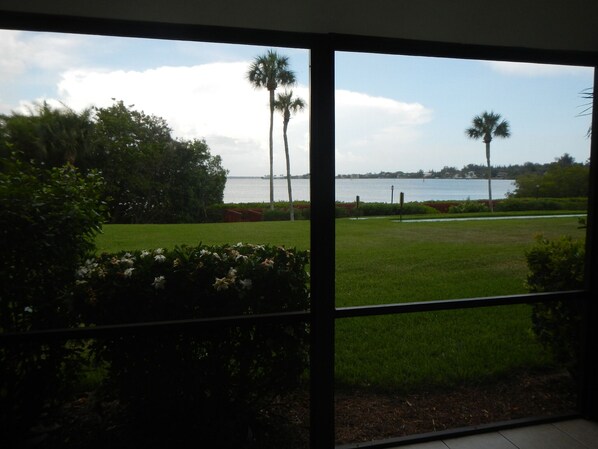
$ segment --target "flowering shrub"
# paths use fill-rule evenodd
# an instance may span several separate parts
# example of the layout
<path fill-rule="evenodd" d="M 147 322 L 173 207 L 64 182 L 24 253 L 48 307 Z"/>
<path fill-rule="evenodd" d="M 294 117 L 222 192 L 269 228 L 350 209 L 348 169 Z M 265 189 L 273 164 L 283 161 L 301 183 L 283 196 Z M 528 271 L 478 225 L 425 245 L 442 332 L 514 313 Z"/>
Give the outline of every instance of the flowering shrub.
<path fill-rule="evenodd" d="M 144 250 L 101 255 L 85 262 L 77 271 L 76 287 L 73 295 L 74 305 L 83 323 L 97 325 L 146 321 L 197 318 L 213 316 L 255 314 L 308 309 L 309 302 L 305 267 L 308 262 L 308 253 L 278 247 L 239 244 L 219 246 L 178 247 L 171 251 L 163 249 Z"/>
<path fill-rule="evenodd" d="M 188 426 L 200 423 L 203 434 L 223 423 L 241 419 L 260 409 L 274 395 L 278 395 L 297 385 L 307 365 L 309 329 L 304 322 L 289 324 L 212 326 L 208 329 L 200 328 L 182 335 L 173 333 L 147 336 L 131 336 L 100 340 L 92 345 L 92 354 L 107 366 L 108 373 L 103 392 L 115 396 L 134 410 L 133 416 L 150 421 L 174 418 Z M 84 324 L 91 325 L 155 321 L 304 310 L 309 308 L 308 277 L 305 270 L 309 253 L 279 247 L 239 244 L 234 245 L 181 247 L 171 251 L 160 249 L 105 254 L 89 260 L 79 268 L 72 298 L 74 309 Z"/>
<path fill-rule="evenodd" d="M 486 203 L 486 201 L 476 201 L 469 199 L 462 201 L 455 205 L 449 206 L 448 213 L 467 213 L 484 212 L 488 212 L 489 208 Z"/>

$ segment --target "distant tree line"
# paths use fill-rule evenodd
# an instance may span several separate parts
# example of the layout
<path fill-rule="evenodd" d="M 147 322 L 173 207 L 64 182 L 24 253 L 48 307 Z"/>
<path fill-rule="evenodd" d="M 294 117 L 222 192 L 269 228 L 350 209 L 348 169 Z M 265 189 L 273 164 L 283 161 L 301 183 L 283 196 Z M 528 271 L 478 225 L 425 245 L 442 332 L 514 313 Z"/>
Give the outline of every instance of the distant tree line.
<path fill-rule="evenodd" d="M 36 161 L 49 168 L 72 164 L 84 174 L 96 168 L 105 180 L 105 195 L 112 223 L 145 223 L 194 222 L 204 220 L 207 206 L 222 203 L 227 171 L 222 166 L 220 157 L 211 155 L 207 143 L 202 140 L 179 140 L 172 137 L 172 131 L 164 119 L 138 111 L 116 100 L 111 106 L 102 108 L 93 107 L 79 113 L 67 108 L 53 108 L 44 102 L 25 114 L 14 112 L 8 115 L 0 115 L 0 158 L 16 152 L 25 161 Z"/>
<path fill-rule="evenodd" d="M 364 174 L 339 174 L 336 178 L 410 178 L 419 179 L 426 177 L 446 179 L 457 178 L 466 178 L 470 177 L 484 179 L 488 170 L 486 165 L 469 164 L 459 168 L 446 166 L 439 170 L 431 170 L 427 172 L 420 170 L 415 172 L 393 171 L 383 171 L 376 173 L 369 172 Z M 541 163 L 525 162 L 527 163 L 502 166 L 492 166 L 492 178 L 498 178 L 515 180 L 522 175 L 542 175 L 548 171 L 555 163 Z M 589 162 L 583 163 L 578 163 L 568 154 L 566 153 L 556 160 L 561 165 L 569 165 L 589 167 Z"/>
<path fill-rule="evenodd" d="M 582 163 L 576 162 L 573 157 L 566 153 L 553 162 L 543 164 L 528 162 L 520 165 L 498 166 L 492 167 L 493 178 L 511 179 L 515 181 L 515 190 L 511 196 L 518 197 L 567 198 L 578 197 L 584 197 L 588 196 L 589 180 L 589 161 Z M 445 167 L 438 171 L 432 171 L 425 173 L 421 170 L 414 172 L 404 172 L 400 171 L 345 175 L 337 175 L 337 178 L 420 178 L 425 177 L 448 179 L 459 178 L 478 178 L 483 179 L 488 170 L 487 166 L 481 165 L 469 164 L 460 169 L 452 167 Z"/>

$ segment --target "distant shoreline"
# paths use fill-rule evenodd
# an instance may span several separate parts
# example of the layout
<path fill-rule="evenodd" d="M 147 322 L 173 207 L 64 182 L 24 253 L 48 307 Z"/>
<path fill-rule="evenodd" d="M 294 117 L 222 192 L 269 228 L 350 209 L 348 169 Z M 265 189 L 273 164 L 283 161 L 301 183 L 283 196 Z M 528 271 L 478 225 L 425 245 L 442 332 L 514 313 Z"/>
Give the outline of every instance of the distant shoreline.
<path fill-rule="evenodd" d="M 420 180 L 434 179 L 449 180 L 487 180 L 487 178 L 473 177 L 469 178 L 465 177 L 458 178 L 450 177 L 407 177 L 409 176 L 395 178 L 379 176 L 368 176 L 364 175 L 359 177 L 353 177 L 346 175 L 335 175 L 335 179 L 346 179 L 350 180 L 357 179 L 361 180 L 372 179 L 385 179 L 394 180 L 392 179 L 403 180 L 413 179 Z M 227 179 L 258 179 L 269 180 L 269 177 L 259 176 L 250 176 L 237 175 L 233 176 L 227 176 Z M 291 175 L 291 179 L 310 179 L 310 175 Z M 514 178 L 504 177 L 493 177 L 492 180 L 507 180 L 514 181 Z M 286 176 L 274 176 L 273 179 L 280 179 L 287 180 Z"/>
<path fill-rule="evenodd" d="M 398 199 L 400 192 L 404 193 L 405 201 L 482 199 L 487 198 L 488 192 L 487 179 L 458 179 L 450 178 L 446 179 L 426 178 L 335 178 L 334 182 L 335 188 L 335 200 L 344 202 L 353 201 L 358 195 L 362 202 L 390 202 Z M 258 177 L 229 177 L 225 185 L 224 196 L 225 202 L 238 203 L 263 201 L 269 199 L 269 180 Z M 310 199 L 312 193 L 311 189 L 314 184 L 308 179 L 292 179 L 293 200 L 297 201 Z M 508 193 L 515 190 L 514 180 L 494 179 L 492 185 L 495 199 L 506 197 Z M 283 178 L 277 178 L 273 181 L 274 187 L 274 201 L 288 201 L 287 181 Z"/>

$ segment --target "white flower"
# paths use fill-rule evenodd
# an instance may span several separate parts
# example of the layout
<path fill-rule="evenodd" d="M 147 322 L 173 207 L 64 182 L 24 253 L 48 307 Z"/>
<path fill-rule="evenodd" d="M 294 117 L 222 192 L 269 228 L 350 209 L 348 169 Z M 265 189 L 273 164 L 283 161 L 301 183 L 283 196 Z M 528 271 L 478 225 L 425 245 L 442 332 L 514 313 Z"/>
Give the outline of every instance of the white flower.
<path fill-rule="evenodd" d="M 161 254 L 158 254 L 154 256 L 154 260 L 157 262 L 163 262 L 167 259 L 166 258 L 165 256 Z"/>
<path fill-rule="evenodd" d="M 214 281 L 213 287 L 218 291 L 224 290 L 228 289 L 229 285 L 229 280 L 225 277 L 221 278 L 216 278 L 215 283 Z"/>
<path fill-rule="evenodd" d="M 153 280 L 152 286 L 156 289 L 164 289 L 166 281 L 164 276 L 157 276 L 159 277 L 155 277 L 154 282 Z"/>
<path fill-rule="evenodd" d="M 84 267 L 86 266 L 81 266 L 76 272 L 76 276 L 79 278 L 83 278 L 86 277 L 89 272 L 88 268 Z"/>
<path fill-rule="evenodd" d="M 150 255 L 150 252 L 146 250 L 142 250 L 141 255 L 140 253 L 140 258 L 144 258 L 149 255 Z"/>
<path fill-rule="evenodd" d="M 237 273 L 235 269 L 234 268 L 230 268 L 227 274 L 227 278 L 231 281 L 234 282 Z"/>
<path fill-rule="evenodd" d="M 33 311 L 34 310 L 30 307 L 28 306 L 24 308 L 24 311 L 28 313 L 32 313 Z"/>
<path fill-rule="evenodd" d="M 163 254 L 164 250 L 162 248 L 158 248 L 154 250 L 154 254 L 159 255 Z"/>
<path fill-rule="evenodd" d="M 247 289 L 247 290 L 251 289 L 252 285 L 252 280 L 250 279 L 244 279 L 239 281 L 240 284 L 242 289 Z"/>
<path fill-rule="evenodd" d="M 211 255 L 211 252 L 207 250 L 203 249 L 200 252 L 200 256 L 207 256 Z"/>
<path fill-rule="evenodd" d="M 266 268 L 272 268 L 274 265 L 274 261 L 271 259 L 266 259 L 260 264 Z"/>
<path fill-rule="evenodd" d="M 126 278 L 131 277 L 135 268 L 127 268 L 123 273 Z"/>
<path fill-rule="evenodd" d="M 121 263 L 130 267 L 134 265 L 134 263 L 133 259 L 125 258 L 124 257 L 120 260 L 120 264 Z"/>

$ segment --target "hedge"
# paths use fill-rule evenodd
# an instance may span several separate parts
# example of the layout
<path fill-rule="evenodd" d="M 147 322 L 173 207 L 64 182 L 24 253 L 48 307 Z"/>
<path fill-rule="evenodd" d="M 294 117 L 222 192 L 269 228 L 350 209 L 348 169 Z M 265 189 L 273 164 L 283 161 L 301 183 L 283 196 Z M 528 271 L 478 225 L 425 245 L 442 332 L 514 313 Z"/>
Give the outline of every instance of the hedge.
<path fill-rule="evenodd" d="M 90 350 L 95 360 L 108 370 L 101 393 L 120 401 L 143 426 L 178 424 L 201 433 L 203 439 L 241 438 L 232 428 L 247 429 L 248 424 L 271 399 L 299 385 L 308 363 L 309 327 L 303 322 L 296 323 L 199 328 L 186 335 L 175 334 L 111 338 L 91 343 Z M 306 271 L 308 252 L 279 247 L 243 244 L 239 245 L 179 247 L 171 251 L 160 249 L 103 254 L 86 262 L 78 271 L 78 279 L 72 295 L 72 305 L 82 324 L 89 326 L 123 323 L 235 316 L 309 309 L 308 275 Z"/>
<path fill-rule="evenodd" d="M 585 257 L 585 242 L 574 240 L 568 237 L 552 240 L 539 236 L 534 247 L 528 250 L 525 254 L 529 271 L 526 284 L 530 292 L 535 293 L 574 290 L 583 288 L 584 283 Z M 578 376 L 580 358 L 581 314 L 580 304 L 575 301 L 557 301 L 546 303 L 537 303 L 532 306 L 532 328 L 539 341 L 552 352 L 554 359 L 568 369 L 575 379 Z"/>

